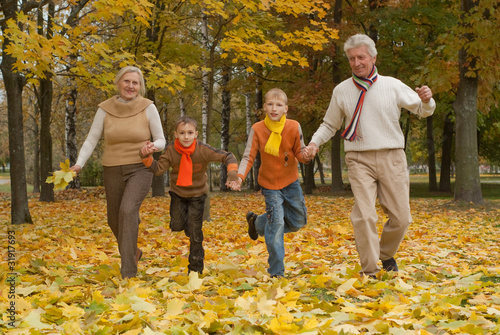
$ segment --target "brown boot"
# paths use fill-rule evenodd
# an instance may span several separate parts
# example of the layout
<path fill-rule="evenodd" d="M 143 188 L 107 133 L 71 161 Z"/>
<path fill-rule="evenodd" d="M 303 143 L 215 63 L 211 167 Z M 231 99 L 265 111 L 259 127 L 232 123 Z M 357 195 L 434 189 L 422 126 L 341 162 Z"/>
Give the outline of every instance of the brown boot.
<path fill-rule="evenodd" d="M 141 260 L 143 254 L 142 250 L 138 248 L 136 256 L 136 265 L 137 265 L 139 260 Z"/>

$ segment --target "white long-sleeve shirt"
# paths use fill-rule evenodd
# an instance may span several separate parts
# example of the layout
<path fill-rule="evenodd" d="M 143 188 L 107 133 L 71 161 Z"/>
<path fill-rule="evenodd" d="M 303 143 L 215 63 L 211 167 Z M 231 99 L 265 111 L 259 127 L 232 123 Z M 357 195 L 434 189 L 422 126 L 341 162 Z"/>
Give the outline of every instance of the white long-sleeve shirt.
<path fill-rule="evenodd" d="M 97 145 L 103 134 L 104 128 L 104 120 L 107 113 L 102 108 L 98 108 L 87 137 L 80 150 L 76 165 L 83 167 L 91 155 Z M 150 104 L 146 109 L 146 115 L 149 123 L 149 127 L 151 132 L 155 147 L 159 150 L 164 150 L 166 142 L 163 131 L 159 114 L 154 104 Z"/>
<path fill-rule="evenodd" d="M 432 98 L 428 103 L 423 103 L 416 92 L 396 78 L 379 75 L 377 81 L 370 87 L 366 93 L 357 130 L 357 138 L 353 141 L 344 141 L 344 151 L 362 151 L 404 148 L 404 136 L 399 123 L 402 107 L 421 117 L 427 117 L 433 114 L 436 106 L 435 102 Z M 330 104 L 324 117 L 323 122 L 313 136 L 311 142 L 319 146 L 329 141 L 341 127 L 344 122 L 348 125 L 352 118 L 361 91 L 354 84 L 351 77 L 336 86 L 333 92 Z"/>

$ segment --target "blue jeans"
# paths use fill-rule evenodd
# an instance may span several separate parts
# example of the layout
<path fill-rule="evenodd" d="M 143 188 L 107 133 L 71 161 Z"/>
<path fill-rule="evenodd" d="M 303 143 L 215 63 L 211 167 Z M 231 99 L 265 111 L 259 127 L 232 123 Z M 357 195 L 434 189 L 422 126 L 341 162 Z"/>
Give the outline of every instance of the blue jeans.
<path fill-rule="evenodd" d="M 284 276 L 284 258 L 285 254 L 284 245 L 284 233 L 295 232 L 307 224 L 307 210 L 305 204 L 305 200 L 298 180 L 282 189 L 278 190 L 273 190 L 262 188 L 262 193 L 265 197 L 266 207 L 266 213 L 259 215 L 255 222 L 257 233 L 261 236 L 265 236 L 265 240 L 269 255 L 268 260 L 269 266 L 268 271 L 271 276 Z"/>

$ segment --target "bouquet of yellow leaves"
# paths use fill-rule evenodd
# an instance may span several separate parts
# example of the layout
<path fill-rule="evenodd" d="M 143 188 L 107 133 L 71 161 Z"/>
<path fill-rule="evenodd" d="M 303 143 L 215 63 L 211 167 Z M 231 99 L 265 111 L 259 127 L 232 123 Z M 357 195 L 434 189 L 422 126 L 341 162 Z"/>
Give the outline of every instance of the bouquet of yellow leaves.
<path fill-rule="evenodd" d="M 76 176 L 76 172 L 71 170 L 70 171 L 69 160 L 67 158 L 65 162 L 60 162 L 60 164 L 61 170 L 54 172 L 52 172 L 52 176 L 51 176 L 46 179 L 46 183 L 52 183 L 54 184 L 54 188 L 55 190 L 60 189 L 64 189 L 73 179 Z"/>

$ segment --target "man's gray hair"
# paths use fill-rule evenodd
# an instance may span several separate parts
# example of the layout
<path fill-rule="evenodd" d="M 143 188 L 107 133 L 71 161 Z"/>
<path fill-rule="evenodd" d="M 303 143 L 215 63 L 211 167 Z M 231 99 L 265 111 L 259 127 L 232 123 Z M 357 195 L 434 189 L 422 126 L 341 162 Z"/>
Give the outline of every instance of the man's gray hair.
<path fill-rule="evenodd" d="M 364 34 L 355 34 L 347 39 L 344 45 L 344 49 L 346 56 L 347 55 L 347 51 L 353 48 L 361 47 L 362 46 L 366 46 L 367 50 L 370 55 L 370 56 L 374 57 L 377 55 L 377 51 L 375 43 L 370 37 Z"/>

